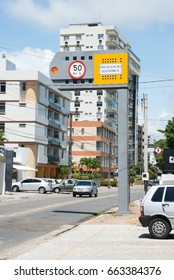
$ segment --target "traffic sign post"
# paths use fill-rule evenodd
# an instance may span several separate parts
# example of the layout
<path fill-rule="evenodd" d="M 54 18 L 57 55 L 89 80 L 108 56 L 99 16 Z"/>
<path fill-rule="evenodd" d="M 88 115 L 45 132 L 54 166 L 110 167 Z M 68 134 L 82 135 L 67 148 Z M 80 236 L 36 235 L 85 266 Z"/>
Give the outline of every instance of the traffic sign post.
<path fill-rule="evenodd" d="M 140 62 L 134 55 L 127 50 L 118 50 L 114 51 L 110 50 L 104 51 L 86 51 L 80 52 L 76 51 L 64 52 L 57 52 L 50 64 L 50 78 L 60 90 L 70 91 L 94 89 L 95 90 L 101 89 L 105 90 L 114 89 L 118 94 L 118 167 L 119 171 L 118 175 L 119 179 L 118 182 L 119 188 L 119 213 L 127 213 L 129 208 L 130 191 L 129 184 L 129 170 L 128 159 L 129 155 L 128 130 L 128 119 L 129 115 L 128 104 L 130 91 L 136 92 L 137 87 L 133 83 L 129 83 L 130 75 L 134 77 L 139 75 Z"/>

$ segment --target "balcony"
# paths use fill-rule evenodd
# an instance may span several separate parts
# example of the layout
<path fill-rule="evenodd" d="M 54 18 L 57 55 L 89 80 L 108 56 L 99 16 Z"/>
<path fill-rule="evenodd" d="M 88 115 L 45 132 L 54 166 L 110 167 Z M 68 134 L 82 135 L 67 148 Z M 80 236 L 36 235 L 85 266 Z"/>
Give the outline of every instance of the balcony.
<path fill-rule="evenodd" d="M 49 118 L 49 125 L 57 129 L 61 129 L 61 127 L 60 123 L 56 120 L 50 117 Z"/>
<path fill-rule="evenodd" d="M 61 141 L 59 139 L 49 136 L 48 137 L 48 144 L 60 146 L 61 145 Z"/>
<path fill-rule="evenodd" d="M 120 47 L 119 43 L 116 38 L 115 36 L 108 36 L 106 42 L 107 47 L 111 47 L 116 49 L 120 49 Z"/>
<path fill-rule="evenodd" d="M 61 111 L 62 113 L 62 111 L 61 107 L 59 103 L 55 103 L 52 99 L 49 99 L 49 106 L 54 109 L 58 111 Z"/>
<path fill-rule="evenodd" d="M 57 155 L 47 155 L 48 159 L 48 163 L 53 164 L 58 164 L 59 162 L 59 156 Z"/>

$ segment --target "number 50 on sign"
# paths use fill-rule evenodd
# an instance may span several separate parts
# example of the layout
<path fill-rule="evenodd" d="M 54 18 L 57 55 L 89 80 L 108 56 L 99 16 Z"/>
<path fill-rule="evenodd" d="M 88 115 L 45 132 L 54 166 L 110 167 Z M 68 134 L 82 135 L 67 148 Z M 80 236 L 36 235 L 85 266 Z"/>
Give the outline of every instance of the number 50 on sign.
<path fill-rule="evenodd" d="M 71 78 L 75 79 L 79 79 L 83 77 L 85 75 L 86 71 L 86 67 L 84 63 L 80 61 L 74 61 L 69 65 L 68 72 Z"/>

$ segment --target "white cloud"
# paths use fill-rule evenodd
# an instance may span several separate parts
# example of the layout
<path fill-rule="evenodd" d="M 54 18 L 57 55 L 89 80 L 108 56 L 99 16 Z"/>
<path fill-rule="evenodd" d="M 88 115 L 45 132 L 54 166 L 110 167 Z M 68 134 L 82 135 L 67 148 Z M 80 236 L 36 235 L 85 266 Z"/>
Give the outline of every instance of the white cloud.
<path fill-rule="evenodd" d="M 43 50 L 39 49 L 40 48 L 33 49 L 29 47 L 25 47 L 25 48 L 19 51 L 12 52 L 7 54 L 7 59 L 11 61 L 15 64 L 16 64 L 16 68 L 19 70 L 36 70 L 41 72 L 49 77 L 49 65 L 54 55 L 54 54 L 51 50 L 47 49 Z"/>
<path fill-rule="evenodd" d="M 106 0 L 65 0 L 49 0 L 45 1 L 35 0 L 4 0 L 3 6 L 7 14 L 16 19 L 22 21 L 29 22 L 33 25 L 35 25 L 52 30 L 58 30 L 63 26 L 65 26 L 70 23 L 89 22 L 93 22 L 100 21 L 105 24 L 110 24 L 111 22 L 120 28 L 123 27 L 137 29 L 146 28 L 156 23 L 165 24 L 174 23 L 174 0 L 147 0 L 143 1 L 137 0 Z"/>

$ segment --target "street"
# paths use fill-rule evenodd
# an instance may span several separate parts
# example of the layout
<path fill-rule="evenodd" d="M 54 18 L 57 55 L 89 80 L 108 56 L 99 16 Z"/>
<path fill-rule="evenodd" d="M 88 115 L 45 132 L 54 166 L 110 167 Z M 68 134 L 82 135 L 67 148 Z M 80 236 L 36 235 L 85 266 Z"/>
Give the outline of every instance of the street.
<path fill-rule="evenodd" d="M 73 198 L 71 193 L 59 194 L 49 193 L 45 195 L 25 193 L 21 198 L 2 201 L 0 201 L 0 249 L 1 253 L 0 258 L 2 258 L 4 250 L 9 250 L 26 242 L 33 243 L 35 238 L 36 240 L 41 239 L 46 235 L 48 239 L 49 234 L 57 234 L 61 228 L 66 228 L 78 224 L 83 221 L 99 214 L 109 209 L 118 205 L 118 189 L 114 188 L 110 189 L 106 188 L 99 188 L 99 195 L 97 198 L 93 197 L 92 198 L 86 197 L 79 197 Z M 133 188 L 131 191 L 131 200 L 134 200 L 142 198 L 143 194 L 142 188 Z M 19 195 L 17 192 L 16 196 Z"/>

